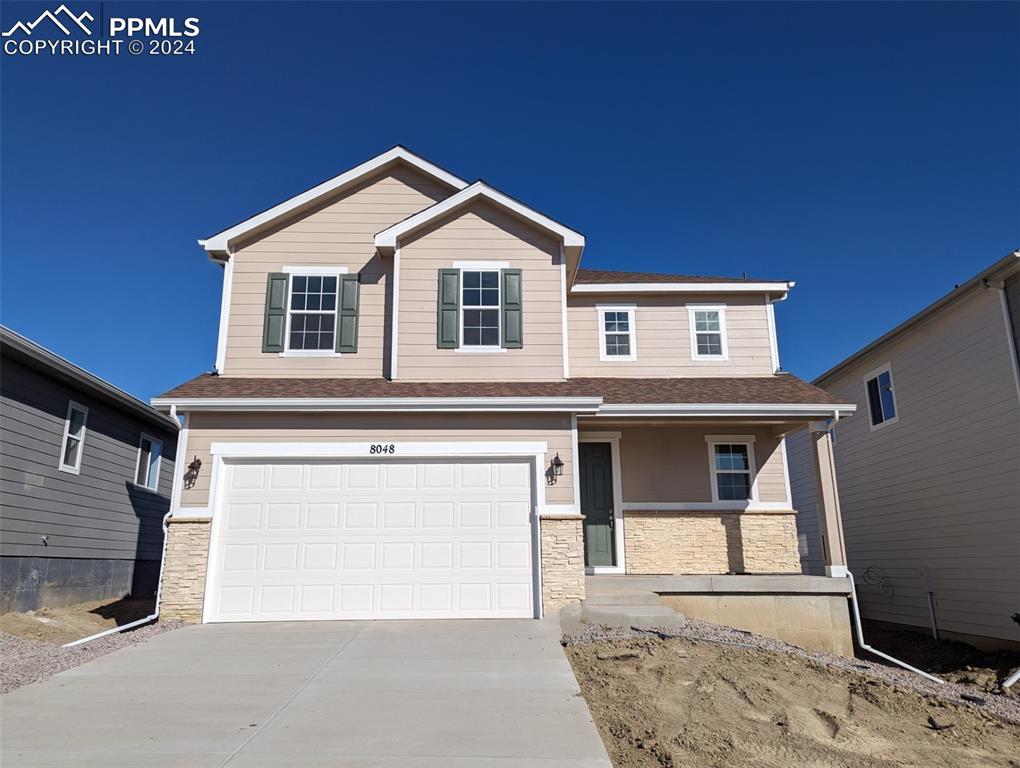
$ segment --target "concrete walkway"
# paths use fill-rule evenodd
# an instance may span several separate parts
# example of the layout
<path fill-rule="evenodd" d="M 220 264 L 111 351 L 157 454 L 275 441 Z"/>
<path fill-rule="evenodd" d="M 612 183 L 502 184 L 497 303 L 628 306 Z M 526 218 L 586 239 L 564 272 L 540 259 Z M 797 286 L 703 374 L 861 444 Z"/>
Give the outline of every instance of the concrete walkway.
<path fill-rule="evenodd" d="M 472 768 L 610 768 L 610 763 L 559 642 L 557 621 L 482 620 L 470 621 L 345 622 L 209 625 L 189 627 L 115 653 L 0 698 L 2 766 L 94 766 L 266 768 L 270 766 Z"/>

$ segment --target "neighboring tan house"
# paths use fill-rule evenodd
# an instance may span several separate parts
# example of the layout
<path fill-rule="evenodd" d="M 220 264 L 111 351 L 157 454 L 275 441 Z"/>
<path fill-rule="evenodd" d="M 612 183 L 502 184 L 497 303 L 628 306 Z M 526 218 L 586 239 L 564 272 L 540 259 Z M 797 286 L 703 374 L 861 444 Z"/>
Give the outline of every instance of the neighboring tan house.
<path fill-rule="evenodd" d="M 984 645 L 1007 641 L 1020 644 L 1020 582 L 1020 377 L 1018 371 L 1020 324 L 1020 252 L 1012 253 L 817 378 L 815 384 L 858 406 L 859 414 L 835 429 L 838 483 L 850 566 L 854 573 L 865 618 L 924 628 Z M 814 514 L 816 497 L 806 435 L 790 435 L 791 476 L 805 572 L 818 572 L 824 564 Z"/>
<path fill-rule="evenodd" d="M 834 542 L 827 566 L 834 576 L 844 572 L 826 419 L 849 415 L 855 407 L 780 371 L 773 310 L 792 288 L 791 282 L 581 270 L 585 236 L 480 181 L 468 183 L 399 147 L 199 243 L 224 273 L 216 372 L 199 376 L 152 401 L 184 418 L 180 452 L 198 459 L 186 476 L 180 465 L 164 576 L 164 614 L 208 621 L 454 617 L 532 617 L 584 598 L 585 573 L 797 573 L 801 572 L 782 436 L 814 420 L 825 529 Z"/>
<path fill-rule="evenodd" d="M 163 543 L 163 521 L 170 509 L 178 424 L 153 408 L 5 327 L 0 328 L 0 612 L 19 611 L 134 595 L 153 595 L 157 586 Z"/>

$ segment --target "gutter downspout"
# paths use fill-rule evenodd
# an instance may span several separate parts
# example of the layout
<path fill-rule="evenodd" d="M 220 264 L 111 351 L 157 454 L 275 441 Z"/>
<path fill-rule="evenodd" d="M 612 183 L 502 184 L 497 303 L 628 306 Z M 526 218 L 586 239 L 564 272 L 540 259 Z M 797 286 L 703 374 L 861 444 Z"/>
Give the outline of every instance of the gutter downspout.
<path fill-rule="evenodd" d="M 103 637 L 145 625 L 157 620 L 159 616 L 168 535 L 168 525 L 172 512 L 168 512 L 164 517 L 162 525 L 163 535 L 163 544 L 161 558 L 161 563 L 154 612 L 144 618 L 94 634 L 90 636 L 65 644 L 61 647 L 67 648 L 81 645 Z"/>

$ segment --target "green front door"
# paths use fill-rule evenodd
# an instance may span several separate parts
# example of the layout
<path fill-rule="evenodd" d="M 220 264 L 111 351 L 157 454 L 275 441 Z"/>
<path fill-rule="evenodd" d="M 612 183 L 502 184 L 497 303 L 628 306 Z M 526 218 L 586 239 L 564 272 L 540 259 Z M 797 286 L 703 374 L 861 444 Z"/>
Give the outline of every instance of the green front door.
<path fill-rule="evenodd" d="M 581 442 L 579 447 L 580 493 L 581 512 L 585 517 L 583 526 L 585 546 L 585 565 L 590 566 L 611 566 L 615 564 L 611 447 L 610 443 L 597 443 Z"/>

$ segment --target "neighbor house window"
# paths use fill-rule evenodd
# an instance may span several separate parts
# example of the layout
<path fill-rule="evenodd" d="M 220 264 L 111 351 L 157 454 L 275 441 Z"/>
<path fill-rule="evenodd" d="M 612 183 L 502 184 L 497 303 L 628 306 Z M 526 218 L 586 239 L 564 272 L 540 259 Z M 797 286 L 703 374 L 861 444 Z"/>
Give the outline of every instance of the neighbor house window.
<path fill-rule="evenodd" d="M 287 351 L 333 351 L 335 347 L 337 293 L 338 277 L 334 275 L 293 274 L 291 278 L 288 320 Z"/>
<path fill-rule="evenodd" d="M 693 360 L 726 360 L 728 355 L 726 333 L 725 306 L 688 306 L 692 356 Z"/>
<path fill-rule="evenodd" d="M 600 346 L 600 361 L 632 361 L 637 359 L 636 335 L 635 330 L 635 306 L 598 306 L 597 311 L 598 315 Z"/>
<path fill-rule="evenodd" d="M 79 473 L 86 431 L 88 408 L 74 401 L 69 401 L 65 422 L 61 451 L 59 469 L 66 472 Z"/>
<path fill-rule="evenodd" d="M 500 347 L 500 272 L 496 270 L 462 270 L 462 300 L 461 304 L 462 328 L 462 345 L 469 347 Z"/>
<path fill-rule="evenodd" d="M 870 418 L 871 428 L 874 429 L 884 425 L 894 423 L 898 420 L 894 388 L 890 365 L 887 364 L 868 374 L 864 377 Z"/>
<path fill-rule="evenodd" d="M 738 436 L 707 436 L 711 473 L 713 501 L 749 501 L 755 499 L 753 438 Z"/>
<path fill-rule="evenodd" d="M 143 433 L 140 439 L 135 479 L 136 485 L 155 491 L 158 487 L 162 445 L 161 441 Z"/>

